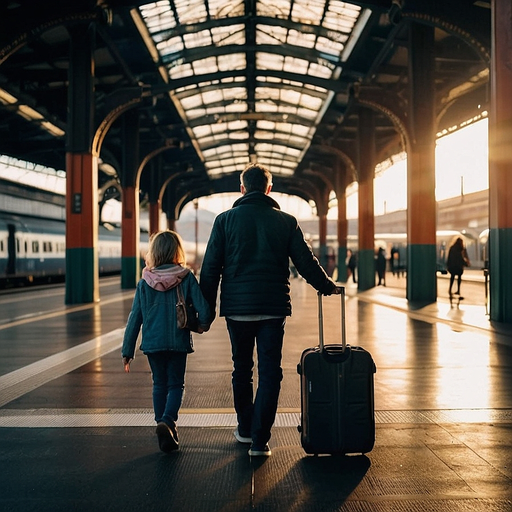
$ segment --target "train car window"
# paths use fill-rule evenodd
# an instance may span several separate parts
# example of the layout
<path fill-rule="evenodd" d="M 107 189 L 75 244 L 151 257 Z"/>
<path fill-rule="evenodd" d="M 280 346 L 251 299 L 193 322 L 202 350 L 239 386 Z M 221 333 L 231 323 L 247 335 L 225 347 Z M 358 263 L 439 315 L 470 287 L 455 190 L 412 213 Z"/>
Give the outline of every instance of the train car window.
<path fill-rule="evenodd" d="M 52 252 L 52 243 L 48 241 L 44 242 L 43 243 L 43 252 Z"/>
<path fill-rule="evenodd" d="M 16 253 L 20 253 L 20 241 L 17 237 L 16 240 Z"/>
<path fill-rule="evenodd" d="M 32 252 L 35 253 L 39 253 L 39 241 L 32 241 Z"/>
<path fill-rule="evenodd" d="M 28 251 L 28 243 L 26 240 L 24 243 L 24 248 L 26 254 Z"/>
<path fill-rule="evenodd" d="M 2 239 L 0 242 L 0 251 L 3 252 L 4 252 L 4 242 Z"/>

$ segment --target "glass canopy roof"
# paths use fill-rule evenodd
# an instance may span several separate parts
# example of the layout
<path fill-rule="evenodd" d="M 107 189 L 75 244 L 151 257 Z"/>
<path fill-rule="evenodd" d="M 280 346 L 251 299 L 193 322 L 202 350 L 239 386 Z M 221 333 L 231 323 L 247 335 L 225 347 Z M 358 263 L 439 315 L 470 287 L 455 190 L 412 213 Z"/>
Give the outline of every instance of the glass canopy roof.
<path fill-rule="evenodd" d="M 337 0 L 272 0 L 268 1 L 218 0 L 162 0 L 141 6 L 139 12 L 147 31 L 146 43 L 160 66 L 163 78 L 172 86 L 171 97 L 183 119 L 193 143 L 209 175 L 213 178 L 223 173 L 239 171 L 248 163 L 256 161 L 267 167 L 275 174 L 292 175 L 310 144 L 316 128 L 331 100 L 343 65 L 368 19 L 369 13 L 356 6 Z"/>

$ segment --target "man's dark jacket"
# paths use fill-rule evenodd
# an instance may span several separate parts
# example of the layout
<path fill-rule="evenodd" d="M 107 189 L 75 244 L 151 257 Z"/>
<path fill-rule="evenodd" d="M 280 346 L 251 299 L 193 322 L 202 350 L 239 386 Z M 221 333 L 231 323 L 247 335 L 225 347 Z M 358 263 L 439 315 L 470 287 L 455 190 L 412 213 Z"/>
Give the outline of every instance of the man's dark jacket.
<path fill-rule="evenodd" d="M 315 288 L 324 294 L 331 294 L 335 289 L 335 284 L 327 275 L 305 241 L 302 231 L 297 221 L 293 216 L 281 211 L 279 205 L 269 196 L 260 192 L 252 192 L 244 195 L 234 203 L 233 208 L 218 215 L 214 223 L 201 268 L 200 287 L 214 315 L 219 282 L 221 279 L 221 297 L 220 316 L 243 315 L 260 315 L 285 316 L 291 315 L 291 305 L 289 275 L 290 258 L 300 275 Z"/>

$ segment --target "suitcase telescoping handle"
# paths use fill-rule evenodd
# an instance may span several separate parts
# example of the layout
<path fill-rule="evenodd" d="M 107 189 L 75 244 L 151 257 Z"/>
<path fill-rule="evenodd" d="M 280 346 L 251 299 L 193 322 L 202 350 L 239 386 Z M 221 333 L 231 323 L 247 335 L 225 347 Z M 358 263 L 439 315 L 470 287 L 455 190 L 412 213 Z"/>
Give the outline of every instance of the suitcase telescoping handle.
<path fill-rule="evenodd" d="M 337 286 L 338 293 L 341 298 L 341 328 L 342 348 L 342 352 L 345 352 L 346 346 L 345 318 L 345 286 Z M 324 350 L 324 342 L 323 319 L 323 309 L 322 294 L 318 291 L 318 300 L 319 322 L 319 347 L 321 354 Z"/>

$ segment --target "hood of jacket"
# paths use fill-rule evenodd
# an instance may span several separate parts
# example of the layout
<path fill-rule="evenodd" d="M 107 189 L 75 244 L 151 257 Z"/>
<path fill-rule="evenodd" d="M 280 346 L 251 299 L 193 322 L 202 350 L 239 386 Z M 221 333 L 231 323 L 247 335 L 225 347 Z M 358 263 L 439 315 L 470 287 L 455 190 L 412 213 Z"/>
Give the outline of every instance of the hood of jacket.
<path fill-rule="evenodd" d="M 182 282 L 182 281 L 190 271 L 188 268 L 185 268 L 180 265 L 162 265 L 162 266 L 150 269 L 145 267 L 142 272 L 142 277 L 150 287 L 158 291 L 166 291 L 175 287 Z"/>
<path fill-rule="evenodd" d="M 245 194 L 234 202 L 233 208 L 241 205 L 252 204 L 264 204 L 273 208 L 280 210 L 279 204 L 272 198 L 268 195 L 262 192 L 254 191 Z"/>

